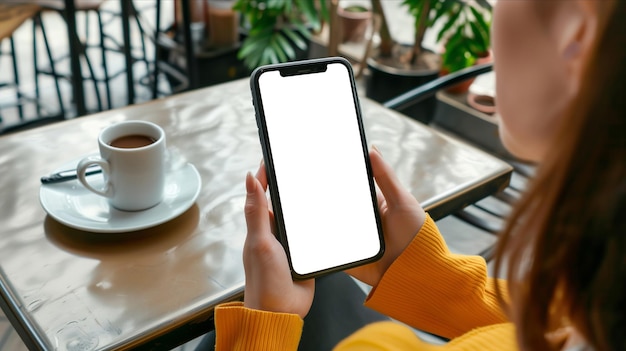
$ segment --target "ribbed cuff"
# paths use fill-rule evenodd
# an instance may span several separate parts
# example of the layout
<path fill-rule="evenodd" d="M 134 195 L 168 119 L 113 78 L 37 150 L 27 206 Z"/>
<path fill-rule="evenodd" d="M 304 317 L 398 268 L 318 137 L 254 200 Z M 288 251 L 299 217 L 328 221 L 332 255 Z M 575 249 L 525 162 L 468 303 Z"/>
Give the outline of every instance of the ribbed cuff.
<path fill-rule="evenodd" d="M 383 275 L 377 285 L 373 287 L 366 299 L 365 305 L 376 310 L 389 313 L 389 310 L 410 311 L 412 306 L 403 306 L 404 303 L 411 304 L 411 299 L 398 299 L 398 296 L 413 295 L 415 286 L 414 278 L 424 268 L 422 264 L 425 256 L 443 256 L 448 250 L 445 244 L 442 240 L 435 223 L 427 213 L 425 222 L 420 230 L 412 241 L 402 254 L 394 261 Z M 432 261 L 437 261 L 441 259 L 433 258 Z M 400 306 L 391 306 L 396 304 Z"/>
<path fill-rule="evenodd" d="M 216 351 L 227 350 L 231 351 L 240 350 L 297 350 L 302 331 L 303 321 L 297 314 L 279 313 L 256 310 L 244 307 L 242 302 L 233 302 L 220 305 L 215 309 L 216 339 Z"/>

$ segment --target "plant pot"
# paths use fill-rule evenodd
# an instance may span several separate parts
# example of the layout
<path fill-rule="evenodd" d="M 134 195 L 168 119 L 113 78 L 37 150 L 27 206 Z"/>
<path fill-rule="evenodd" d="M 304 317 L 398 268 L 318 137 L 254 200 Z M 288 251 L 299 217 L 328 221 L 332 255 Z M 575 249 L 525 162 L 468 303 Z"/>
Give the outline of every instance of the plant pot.
<path fill-rule="evenodd" d="M 377 59 L 370 57 L 367 61 L 369 73 L 366 79 L 366 96 L 376 101 L 383 103 L 421 85 L 429 82 L 437 78 L 439 74 L 439 70 L 416 70 L 400 69 L 380 63 Z M 427 124 L 431 122 L 435 115 L 437 103 L 436 96 L 428 98 L 421 102 L 405 109 L 398 111 L 414 119 Z"/>
<path fill-rule="evenodd" d="M 197 81 L 200 87 L 204 87 L 226 82 L 242 78 L 249 77 L 251 71 L 238 56 L 239 51 L 243 42 L 247 36 L 246 32 L 240 31 L 238 40 L 236 44 L 228 47 L 215 48 L 207 47 L 195 53 L 194 57 L 197 68 Z M 175 91 L 180 87 L 182 82 L 176 76 L 184 76 L 186 73 L 185 68 L 186 66 L 184 53 L 180 50 L 173 50 L 163 47 L 159 49 L 159 61 L 167 64 L 171 69 L 178 74 L 165 74 L 171 89 Z M 303 49 L 297 48 L 289 38 L 288 41 L 293 45 L 296 56 L 295 60 L 301 60 L 309 58 L 309 51 L 310 45 L 309 40 L 297 32 L 301 40 L 307 41 L 307 48 Z M 174 41 L 182 45 L 182 33 L 176 32 L 172 30 L 169 35 Z"/>
<path fill-rule="evenodd" d="M 227 47 L 205 51 L 196 54 L 196 59 L 198 71 L 198 81 L 201 87 L 208 86 L 226 82 L 241 78 L 249 77 L 250 71 L 237 56 L 240 45 Z"/>
<path fill-rule="evenodd" d="M 470 86 L 474 82 L 475 78 L 471 78 L 452 86 L 445 89 L 446 92 L 452 94 L 463 94 L 468 92 Z M 487 55 L 480 57 L 475 61 L 474 65 L 478 65 L 488 63 L 492 61 L 492 57 L 489 53 Z M 440 72 L 440 76 L 444 76 L 450 73 L 443 67 Z"/>
<path fill-rule="evenodd" d="M 231 9 L 233 8 L 234 1 L 230 0 L 209 0 L 206 9 L 206 17 L 208 24 L 208 43 L 209 47 L 222 48 L 227 47 L 231 47 L 238 44 L 239 40 L 239 13 Z"/>
<path fill-rule="evenodd" d="M 475 78 L 471 78 L 444 89 L 448 93 L 457 95 L 465 93 L 468 91 Z M 442 69 L 439 74 L 440 76 L 444 76 L 450 73 L 447 69 Z"/>
<path fill-rule="evenodd" d="M 250 71 L 237 56 L 238 51 L 241 46 L 241 42 L 245 38 L 245 34 L 240 33 L 238 43 L 230 47 L 216 48 L 204 48 L 194 53 L 194 58 L 197 69 L 197 80 L 199 87 L 205 87 L 249 76 Z M 182 34 L 171 30 L 168 35 L 173 41 L 181 45 L 181 48 L 173 49 L 169 47 L 160 47 L 158 51 L 158 61 L 170 68 L 166 71 L 163 71 L 172 91 L 177 92 L 181 89 L 186 89 L 183 84 L 186 79 L 186 61 L 184 53 L 182 49 Z"/>
<path fill-rule="evenodd" d="M 341 42 L 360 42 L 364 40 L 366 30 L 372 18 L 372 12 L 368 9 L 362 6 L 356 5 L 350 5 L 352 6 L 338 7 L 337 14 L 340 20 Z"/>

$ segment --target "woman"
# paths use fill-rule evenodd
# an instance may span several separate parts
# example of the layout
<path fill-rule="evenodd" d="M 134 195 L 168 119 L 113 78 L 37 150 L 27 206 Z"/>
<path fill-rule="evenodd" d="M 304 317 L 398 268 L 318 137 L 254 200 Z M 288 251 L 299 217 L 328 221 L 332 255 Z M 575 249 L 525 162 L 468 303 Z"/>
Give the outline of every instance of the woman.
<path fill-rule="evenodd" d="M 485 261 L 478 257 L 451 255 L 432 220 L 402 186 L 376 149 L 370 153 L 374 176 L 382 194 L 380 204 L 387 250 L 381 261 L 349 270 L 350 275 L 374 287 L 365 305 L 412 326 L 451 339 L 445 346 L 432 346 L 420 341 L 409 328 L 391 321 L 370 324 L 337 344 L 335 350 L 470 350 L 626 350 L 626 219 L 626 61 L 626 0 L 519 1 L 499 0 L 494 9 L 493 38 L 501 138 L 506 147 L 518 156 L 541 164 L 534 182 L 510 218 L 509 226 L 502 234 L 496 257 L 496 272 L 509 281 L 487 278 Z M 249 174 L 246 179 L 247 195 L 245 215 L 249 227 L 244 252 L 246 283 L 244 302 L 220 305 L 215 312 L 218 350 L 297 350 L 304 317 L 310 309 L 314 293 L 314 281 L 292 282 L 284 252 L 272 234 L 265 191 L 265 174 L 262 166 L 256 178 Z"/>

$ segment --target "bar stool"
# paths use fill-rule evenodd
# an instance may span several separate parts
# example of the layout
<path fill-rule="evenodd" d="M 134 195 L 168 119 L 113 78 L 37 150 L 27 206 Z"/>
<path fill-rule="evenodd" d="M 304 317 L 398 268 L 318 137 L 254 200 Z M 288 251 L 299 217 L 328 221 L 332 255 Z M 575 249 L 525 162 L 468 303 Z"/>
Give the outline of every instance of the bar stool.
<path fill-rule="evenodd" d="M 4 52 L 0 46 L 0 56 L 9 55 L 12 62 L 13 81 L 0 81 L 0 88 L 11 88 L 15 90 L 16 98 L 16 104 L 20 119 L 24 119 L 23 107 L 20 102 L 22 98 L 22 94 L 19 88 L 19 74 L 14 41 L 13 36 L 14 31 L 30 18 L 36 14 L 38 10 L 38 6 L 34 5 L 16 5 L 0 4 L 0 44 L 4 44 L 4 40 L 8 39 L 10 49 Z"/>
<path fill-rule="evenodd" d="M 76 42 L 80 43 L 77 52 L 85 64 L 89 73 L 88 77 L 83 77 L 81 72 L 80 82 L 86 80 L 91 82 L 94 90 L 97 107 L 97 111 L 104 111 L 103 99 L 108 102 L 107 108 L 111 108 L 110 97 L 110 92 L 108 72 L 105 52 L 104 47 L 104 38 L 101 30 L 99 37 L 99 47 L 101 51 L 103 78 L 98 78 L 96 74 L 87 50 L 88 30 L 89 26 L 88 23 L 89 13 L 94 12 L 98 19 L 99 28 L 102 28 L 102 21 L 99 10 L 104 0 L 74 0 L 77 12 L 81 12 L 85 13 L 86 23 L 85 41 L 78 40 L 79 34 L 68 29 L 68 37 L 73 36 L 77 38 Z M 47 40 L 47 32 L 44 20 L 42 15 L 53 11 L 58 13 L 67 24 L 67 15 L 64 5 L 64 1 L 48 1 L 42 3 L 42 10 L 34 17 L 33 26 L 33 49 L 37 58 L 36 52 L 38 45 L 38 37 L 37 33 L 40 32 L 45 43 Z M 69 61 L 70 57 L 69 53 L 53 58 L 48 45 L 45 47 L 51 63 L 48 67 L 40 67 L 36 61 L 34 65 L 36 90 L 38 95 L 40 89 L 39 80 L 40 75 L 50 76 L 57 80 L 63 79 L 72 82 L 71 72 L 60 72 L 58 66 L 65 61 Z M 104 83 L 106 95 L 101 94 L 99 83 Z"/>
<path fill-rule="evenodd" d="M 110 109 L 112 106 L 111 97 L 110 82 L 120 76 L 125 74 L 131 76 L 127 83 L 128 96 L 130 104 L 134 103 L 134 87 L 136 83 L 148 85 L 142 82 L 142 77 L 135 83 L 132 73 L 133 68 L 136 63 L 141 62 L 145 64 L 146 72 L 150 71 L 151 60 L 148 59 L 146 39 L 150 32 L 147 28 L 148 25 L 143 20 L 139 9 L 135 5 L 133 0 L 120 0 L 121 7 L 118 11 L 114 11 L 109 8 L 102 7 L 103 1 L 99 0 L 74 0 L 78 11 L 83 11 L 87 13 L 93 12 L 97 16 L 99 41 L 96 45 L 90 44 L 88 40 L 89 36 L 89 16 L 85 16 L 85 35 L 86 39 L 84 44 L 86 49 L 95 48 L 100 50 L 102 57 L 104 75 L 104 79 L 97 79 L 97 81 L 105 83 L 107 102 Z M 121 22 L 122 27 L 127 25 L 130 31 L 131 24 L 134 24 L 139 34 L 139 46 L 135 46 L 130 42 L 130 38 L 124 38 L 120 40 L 105 29 L 117 20 Z M 111 74 L 107 66 L 106 59 L 107 53 L 115 53 L 124 56 L 125 60 L 129 63 L 129 67 L 125 67 Z M 107 14 L 109 18 L 105 21 L 102 16 Z M 157 7 L 160 1 L 157 1 Z"/>
<path fill-rule="evenodd" d="M 128 75 L 132 77 L 132 66 L 138 62 L 145 62 L 147 72 L 151 63 L 148 57 L 145 39 L 146 31 L 139 14 L 132 1 L 122 0 L 118 3 L 130 9 L 125 17 L 123 11 L 116 11 L 103 5 L 112 3 L 102 0 L 73 0 L 75 12 L 84 14 L 84 31 L 69 34 L 74 36 L 79 44 L 77 51 L 89 74 L 82 78 L 81 81 L 89 81 L 93 87 L 96 96 L 97 110 L 100 111 L 114 107 L 112 97 L 115 90 L 111 88 L 112 81 L 122 75 Z M 139 53 L 134 53 L 132 43 L 126 43 L 126 38 L 120 40 L 105 28 L 117 20 L 121 20 L 123 26 L 134 22 L 140 33 L 140 40 Z M 123 55 L 129 63 L 129 67 L 124 67 L 112 73 L 107 57 L 112 53 Z M 64 0 L 50 0 L 45 2 L 45 9 L 57 11 L 68 24 L 69 22 Z M 96 43 L 90 40 L 90 18 L 93 14 L 97 18 Z M 101 72 L 96 72 L 95 66 L 92 62 L 95 56 L 89 54 L 92 49 L 99 51 L 98 55 L 101 61 Z M 129 104 L 134 102 L 134 83 L 129 80 L 127 85 Z M 37 20 L 33 29 L 45 33 L 46 31 L 43 21 Z M 55 75 L 50 69 L 38 69 L 38 74 Z M 57 64 L 69 58 L 69 54 L 55 59 Z M 58 76 L 70 80 L 69 74 L 57 75 Z"/>
<path fill-rule="evenodd" d="M 147 41 L 152 41 L 152 35 L 154 31 L 150 27 L 150 25 L 141 13 L 154 7 L 158 11 L 161 0 L 156 0 L 154 4 L 149 4 L 140 8 L 136 6 L 134 0 L 120 0 L 121 9 L 117 12 L 106 9 L 101 9 L 101 13 L 107 13 L 111 15 L 110 21 L 104 23 L 101 29 L 105 39 L 113 45 L 109 46 L 105 45 L 105 50 L 123 55 L 125 60 L 129 66 L 111 75 L 109 79 L 114 79 L 122 74 L 127 74 L 128 103 L 131 104 L 135 102 L 135 86 L 145 86 L 148 90 L 152 85 L 151 67 L 156 62 L 152 59 L 148 58 L 148 46 Z M 120 20 L 122 24 L 122 28 L 127 27 L 128 32 L 135 29 L 139 40 L 139 45 L 134 45 L 131 40 L 130 33 L 128 38 L 123 37 L 121 42 L 103 28 L 108 25 L 116 19 Z M 145 73 L 141 77 L 135 78 L 133 71 L 136 63 L 143 63 L 145 66 Z M 134 28 L 130 26 L 134 24 Z"/>
<path fill-rule="evenodd" d="M 6 55 L 11 62 L 12 76 L 12 80 L 8 80 L 0 81 L 0 89 L 5 90 L 14 90 L 16 99 L 15 102 L 0 106 L 0 110 L 11 108 L 17 108 L 17 114 L 16 121 L 3 121 L 0 114 L 0 134 L 6 133 L 37 124 L 47 123 L 64 119 L 63 108 L 58 84 L 56 84 L 57 97 L 59 100 L 59 105 L 60 113 L 42 112 L 42 103 L 38 95 L 34 98 L 25 92 L 20 77 L 18 66 L 18 60 L 16 49 L 15 40 L 13 36 L 16 30 L 29 20 L 34 18 L 40 10 L 39 6 L 35 4 L 25 4 L 21 3 L 9 4 L 0 4 L 0 58 Z M 24 107 L 28 104 L 35 104 L 37 111 L 37 115 L 33 118 L 27 118 L 24 112 Z M 3 45 L 8 41 L 9 45 L 9 51 L 2 50 Z M 48 42 L 44 40 L 46 47 Z"/>

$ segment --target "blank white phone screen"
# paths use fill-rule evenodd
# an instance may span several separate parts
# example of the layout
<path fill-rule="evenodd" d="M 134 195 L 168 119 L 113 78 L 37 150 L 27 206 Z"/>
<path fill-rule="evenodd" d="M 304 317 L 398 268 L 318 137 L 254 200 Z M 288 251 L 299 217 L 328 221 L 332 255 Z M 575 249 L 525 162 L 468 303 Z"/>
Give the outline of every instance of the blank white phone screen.
<path fill-rule="evenodd" d="M 370 258 L 376 255 L 381 248 L 367 171 L 348 68 L 339 63 L 330 63 L 325 72 L 313 73 L 281 77 L 279 70 L 264 72 L 259 78 L 259 87 L 284 221 L 285 229 L 293 270 L 298 274 L 303 275 Z"/>

